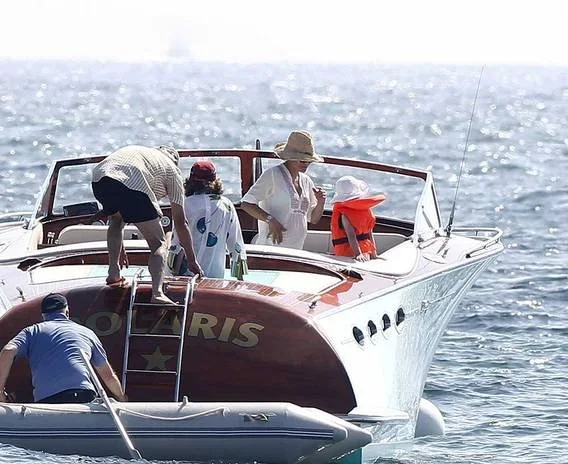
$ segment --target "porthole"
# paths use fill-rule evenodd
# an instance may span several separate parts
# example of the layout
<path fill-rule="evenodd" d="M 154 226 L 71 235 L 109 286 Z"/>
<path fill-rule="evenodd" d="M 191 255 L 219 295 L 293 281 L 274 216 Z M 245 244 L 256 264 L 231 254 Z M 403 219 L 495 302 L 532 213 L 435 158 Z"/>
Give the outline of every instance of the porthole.
<path fill-rule="evenodd" d="M 399 307 L 395 315 L 395 325 L 396 329 L 399 334 L 403 332 L 402 331 L 405 325 L 404 322 L 406 319 L 406 315 L 405 311 L 403 307 Z"/>
<path fill-rule="evenodd" d="M 372 337 L 378 332 L 377 327 L 375 323 L 371 320 L 369 320 L 367 326 L 368 326 L 369 336 Z"/>
<path fill-rule="evenodd" d="M 391 326 L 391 322 L 390 317 L 386 314 L 384 314 L 382 318 L 382 326 L 383 332 L 386 332 Z"/>
<path fill-rule="evenodd" d="M 396 313 L 396 325 L 399 326 L 403 323 L 406 317 L 404 310 L 402 307 L 399 307 Z"/>
<path fill-rule="evenodd" d="M 363 345 L 364 341 L 364 335 L 362 331 L 357 327 L 353 327 L 353 335 L 355 340 L 361 345 Z"/>

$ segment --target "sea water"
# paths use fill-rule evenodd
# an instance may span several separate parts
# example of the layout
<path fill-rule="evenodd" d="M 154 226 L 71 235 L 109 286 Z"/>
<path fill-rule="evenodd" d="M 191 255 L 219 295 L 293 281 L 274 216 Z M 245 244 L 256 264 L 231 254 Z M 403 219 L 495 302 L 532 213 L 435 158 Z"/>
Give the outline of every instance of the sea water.
<path fill-rule="evenodd" d="M 284 140 L 293 128 L 312 131 L 319 152 L 432 169 L 443 216 L 447 221 L 454 197 L 480 69 L 476 67 L 409 65 L 239 65 L 180 62 L 125 64 L 97 62 L 46 62 L 0 61 L 0 212 L 31 209 L 50 162 L 61 157 L 105 153 L 127 144 L 169 144 L 186 148 L 252 147 L 258 137 L 266 148 Z M 491 66 L 484 69 L 457 199 L 454 226 L 497 226 L 503 230 L 506 250 L 469 291 L 441 341 L 428 376 L 424 396 L 437 405 L 446 420 L 446 436 L 423 438 L 395 451 L 390 463 L 568 463 L 568 399 L 566 375 L 568 368 L 568 287 L 568 84 L 566 68 L 529 68 Z M 0 445 L 0 463 L 71 462 L 110 464 L 126 462 L 120 459 L 56 456 Z"/>

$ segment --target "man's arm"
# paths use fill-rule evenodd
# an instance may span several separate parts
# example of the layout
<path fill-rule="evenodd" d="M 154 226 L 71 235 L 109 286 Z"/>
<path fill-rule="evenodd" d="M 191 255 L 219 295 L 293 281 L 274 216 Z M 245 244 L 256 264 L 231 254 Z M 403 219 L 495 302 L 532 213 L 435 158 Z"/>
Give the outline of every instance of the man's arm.
<path fill-rule="evenodd" d="M 5 392 L 5 387 L 7 379 L 13 363 L 14 358 L 16 354 L 17 350 L 16 346 L 9 343 L 0 351 L 0 402 L 6 402 L 7 398 Z"/>
<path fill-rule="evenodd" d="M 100 366 L 95 368 L 98 374 L 103 381 L 106 386 L 111 392 L 114 397 L 120 401 L 128 401 L 123 391 L 120 383 L 114 371 L 108 362 L 106 362 Z"/>
<path fill-rule="evenodd" d="M 176 234 L 185 252 L 189 270 L 195 274 L 199 274 L 203 277 L 203 272 L 199 264 L 196 260 L 191 234 L 188 227 L 183 206 L 179 205 L 175 203 L 171 203 L 171 209 L 172 217 Z"/>

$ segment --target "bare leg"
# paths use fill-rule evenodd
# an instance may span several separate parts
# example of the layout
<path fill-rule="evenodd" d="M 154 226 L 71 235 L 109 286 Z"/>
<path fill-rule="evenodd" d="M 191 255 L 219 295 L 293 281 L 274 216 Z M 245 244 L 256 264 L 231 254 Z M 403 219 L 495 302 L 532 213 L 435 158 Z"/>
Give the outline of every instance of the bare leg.
<path fill-rule="evenodd" d="M 112 284 L 121 281 L 120 270 L 120 265 L 119 261 L 120 257 L 120 253 L 123 245 L 123 229 L 125 224 L 120 213 L 115 213 L 109 217 L 109 226 L 107 232 L 107 244 L 109 255 L 109 267 L 107 280 L 107 284 Z"/>
<path fill-rule="evenodd" d="M 136 225 L 146 240 L 150 249 L 150 257 L 148 267 L 152 281 L 152 301 L 157 303 L 174 304 L 163 292 L 164 268 L 167 251 L 166 238 L 165 233 L 158 218 L 153 220 L 137 223 Z"/>

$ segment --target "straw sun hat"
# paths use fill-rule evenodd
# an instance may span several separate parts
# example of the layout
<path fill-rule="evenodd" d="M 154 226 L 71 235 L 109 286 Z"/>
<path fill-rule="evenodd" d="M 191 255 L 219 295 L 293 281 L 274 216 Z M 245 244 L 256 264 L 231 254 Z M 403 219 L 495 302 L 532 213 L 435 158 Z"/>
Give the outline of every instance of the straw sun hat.
<path fill-rule="evenodd" d="M 274 150 L 281 159 L 295 161 L 320 162 L 324 161 L 322 156 L 318 155 L 315 151 L 312 135 L 306 131 L 292 131 L 289 136 L 287 142 L 282 142 L 276 145 Z"/>

